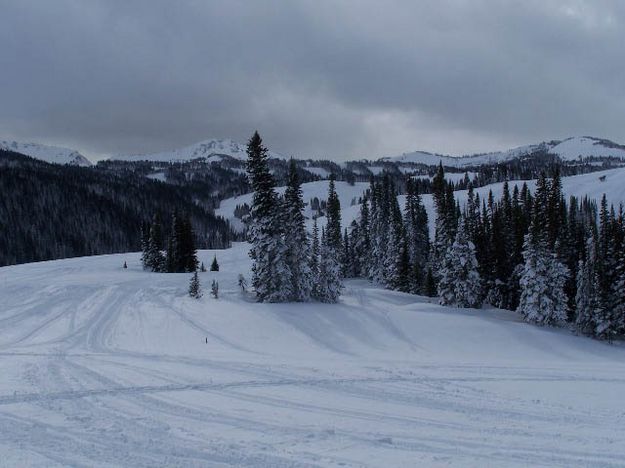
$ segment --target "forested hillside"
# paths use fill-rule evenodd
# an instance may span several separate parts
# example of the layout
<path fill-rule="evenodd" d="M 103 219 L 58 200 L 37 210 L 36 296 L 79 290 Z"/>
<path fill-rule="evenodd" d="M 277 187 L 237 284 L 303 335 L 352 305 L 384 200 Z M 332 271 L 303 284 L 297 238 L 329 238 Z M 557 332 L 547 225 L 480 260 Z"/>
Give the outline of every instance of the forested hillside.
<path fill-rule="evenodd" d="M 114 173 L 88 168 L 50 164 L 13 152 L 0 150 L 0 265 L 12 264 L 69 257 L 140 250 L 141 225 L 159 212 L 164 218 L 177 210 L 189 214 L 196 235 L 197 245 L 204 248 L 228 247 L 233 235 L 228 222 L 214 215 L 209 209 L 196 203 L 188 192 L 179 186 L 152 181 L 129 172 Z"/>

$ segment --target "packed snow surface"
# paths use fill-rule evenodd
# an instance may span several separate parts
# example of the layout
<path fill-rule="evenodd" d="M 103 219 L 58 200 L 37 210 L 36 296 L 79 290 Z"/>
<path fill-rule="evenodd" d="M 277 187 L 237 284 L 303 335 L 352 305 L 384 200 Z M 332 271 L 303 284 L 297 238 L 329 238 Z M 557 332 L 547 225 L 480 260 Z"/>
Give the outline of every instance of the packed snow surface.
<path fill-rule="evenodd" d="M 623 466 L 625 455 L 625 348 L 578 337 L 563 329 L 540 328 L 520 322 L 515 313 L 498 310 L 448 309 L 430 303 L 424 298 L 379 289 L 363 281 L 348 281 L 340 304 L 259 304 L 237 287 L 237 274 L 250 275 L 246 244 L 238 244 L 228 251 L 201 251 L 201 259 L 207 266 L 216 252 L 221 271 L 199 275 L 206 294 L 213 277 L 219 281 L 221 298 L 190 299 L 186 294 L 190 274 L 151 274 L 140 270 L 139 253 L 53 261 L 0 268 L 0 464 L 10 466 L 510 466 Z"/>
<path fill-rule="evenodd" d="M 0 149 L 7 150 L 19 153 L 47 162 L 57 164 L 65 164 L 81 166 L 90 166 L 93 164 L 89 160 L 77 151 L 65 148 L 31 143 L 22 143 L 14 141 L 0 141 Z"/>

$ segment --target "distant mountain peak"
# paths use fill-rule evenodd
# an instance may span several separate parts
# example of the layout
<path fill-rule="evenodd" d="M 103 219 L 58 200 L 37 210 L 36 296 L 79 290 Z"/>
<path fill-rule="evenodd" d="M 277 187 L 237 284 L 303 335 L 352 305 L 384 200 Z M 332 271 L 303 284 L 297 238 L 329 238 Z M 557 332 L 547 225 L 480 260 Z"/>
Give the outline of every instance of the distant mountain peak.
<path fill-rule="evenodd" d="M 152 161 L 165 162 L 188 161 L 200 158 L 207 160 L 213 160 L 218 161 L 220 156 L 228 156 L 236 159 L 243 160 L 247 158 L 246 145 L 241 144 L 230 139 L 209 139 L 181 148 L 168 151 L 144 154 L 122 155 L 111 158 L 126 161 Z M 269 151 L 269 157 L 274 158 L 285 159 L 283 155 Z"/>
<path fill-rule="evenodd" d="M 45 145 L 34 143 L 24 143 L 13 141 L 6 141 L 2 140 L 0 143 L 0 149 L 16 152 L 37 159 L 42 160 L 49 163 L 81 166 L 85 167 L 92 166 L 92 162 L 78 152 L 67 148 Z"/>
<path fill-rule="evenodd" d="M 565 161 L 574 161 L 580 158 L 597 157 L 603 158 L 612 157 L 625 160 L 625 146 L 617 144 L 609 140 L 588 136 L 579 136 L 577 137 L 570 137 L 563 140 L 555 140 L 517 147 L 508 150 L 468 155 L 456 156 L 438 154 L 425 151 L 416 151 L 392 157 L 381 158 L 381 161 L 385 161 L 401 163 L 412 163 L 430 165 L 438 165 L 440 161 L 446 166 L 459 168 L 476 165 L 504 162 L 527 155 L 542 149 L 548 153 L 556 156 Z"/>

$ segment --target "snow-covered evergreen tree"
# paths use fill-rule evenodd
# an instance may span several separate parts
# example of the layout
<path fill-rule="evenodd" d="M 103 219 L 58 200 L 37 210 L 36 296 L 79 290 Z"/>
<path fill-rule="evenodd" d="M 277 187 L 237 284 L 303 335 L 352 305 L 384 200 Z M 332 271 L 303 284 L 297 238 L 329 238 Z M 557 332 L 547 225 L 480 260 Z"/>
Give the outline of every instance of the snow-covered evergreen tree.
<path fill-rule="evenodd" d="M 311 297 L 315 299 L 319 298 L 321 294 L 319 287 L 318 280 L 320 273 L 320 257 L 321 251 L 320 247 L 319 230 L 316 216 L 313 221 L 311 252 L 309 258 L 309 267 L 313 283 L 311 289 Z"/>
<path fill-rule="evenodd" d="M 251 245 L 250 256 L 252 260 L 252 285 L 260 302 L 287 302 L 292 296 L 291 274 L 287 260 L 288 250 L 284 238 L 284 228 L 281 224 L 281 218 L 284 208 L 274 189 L 275 183 L 267 164 L 267 150 L 263 145 L 260 137 L 256 131 L 248 143 L 247 152 L 248 157 L 247 168 L 250 184 L 254 192 L 252 204 L 250 211 L 250 224 L 248 234 Z"/>
<path fill-rule="evenodd" d="M 360 209 L 360 216 L 357 225 L 357 229 L 352 228 L 351 235 L 351 243 L 355 257 L 354 261 L 356 270 L 355 272 L 356 276 L 369 277 L 369 268 L 371 256 L 370 222 L 369 209 L 369 200 L 366 196 L 362 202 Z"/>
<path fill-rule="evenodd" d="M 408 275 L 407 261 L 405 257 L 404 258 L 406 243 L 401 210 L 398 203 L 395 188 L 391 185 L 389 189 L 387 206 L 390 208 L 390 223 L 387 227 L 389 234 L 390 242 L 387 243 L 384 261 L 384 285 L 392 289 L 407 291 Z"/>
<path fill-rule="evenodd" d="M 342 267 L 340 262 L 341 254 L 340 211 L 340 204 L 336 195 L 333 179 L 331 179 L 329 188 L 328 205 L 328 217 L 327 226 L 329 230 L 322 231 L 321 241 L 320 246 L 317 240 L 317 225 L 315 220 L 313 235 L 312 259 L 318 258 L 318 262 L 317 266 L 311 264 L 311 271 L 317 271 L 314 280 L 313 295 L 315 299 L 321 302 L 333 303 L 338 301 L 341 291 L 343 287 L 341 271 Z M 332 209 L 330 209 L 330 200 L 332 200 Z"/>
<path fill-rule="evenodd" d="M 524 245 L 523 256 L 525 260 L 520 279 L 521 295 L 517 311 L 522 314 L 526 321 L 542 325 L 555 325 L 566 321 L 568 306 L 564 288 L 568 273 L 567 269 L 548 248 L 545 241 L 539 235 L 534 242 L 528 233 Z"/>
<path fill-rule="evenodd" d="M 327 240 L 327 243 L 339 251 L 341 247 L 342 234 L 341 225 L 341 208 L 339 199 L 335 189 L 335 178 L 333 173 L 330 177 L 327 204 L 327 215 L 326 213 L 327 222 L 325 232 Z"/>
<path fill-rule="evenodd" d="M 371 181 L 371 195 L 370 224 L 369 230 L 370 238 L 370 250 L 368 254 L 368 261 L 367 266 L 368 274 L 368 278 L 374 282 L 381 283 L 383 279 L 383 263 L 387 232 L 384 227 L 385 219 L 385 214 L 383 209 L 380 205 L 381 199 L 379 192 L 379 185 Z"/>
<path fill-rule="evenodd" d="M 404 213 L 404 226 L 408 257 L 408 261 L 411 268 L 408 279 L 409 288 L 409 292 L 416 293 L 422 293 L 426 274 L 426 266 L 428 258 L 429 244 L 429 234 L 427 214 L 423 205 L 417 189 L 412 181 L 412 178 L 408 178 L 406 185 L 406 197 Z"/>
<path fill-rule="evenodd" d="M 189 296 L 196 299 L 199 299 L 202 295 L 201 287 L 197 271 L 196 271 L 191 278 L 189 286 Z"/>
<path fill-rule="evenodd" d="M 326 233 L 323 233 L 321 243 L 319 261 L 319 268 L 317 277 L 315 281 L 315 299 L 321 302 L 332 303 L 338 302 L 343 285 L 341 278 L 341 266 L 339 260 L 339 252 L 337 252 L 336 247 L 330 243 Z"/>
<path fill-rule="evenodd" d="M 147 251 L 143 255 L 143 263 L 145 268 L 151 271 L 156 272 L 164 271 L 165 262 L 165 258 L 159 248 L 158 231 L 158 227 L 153 223 L 150 230 L 150 234 Z"/>
<path fill-rule="evenodd" d="M 435 279 L 439 278 L 442 271 L 448 247 L 453 242 L 455 234 L 455 224 L 452 229 L 452 220 L 455 220 L 455 203 L 453 193 L 453 187 L 445 182 L 444 170 L 441 162 L 435 176 L 432 181 L 432 195 L 436 211 L 435 228 L 435 236 L 431 248 L 430 263 Z"/>
<path fill-rule="evenodd" d="M 210 267 L 210 271 L 219 271 L 219 266 L 218 262 L 216 258 L 216 255 L 214 255 L 214 257 Z"/>
<path fill-rule="evenodd" d="M 469 239 L 463 218 L 460 218 L 455 239 L 452 245 L 448 247 L 440 275 L 438 290 L 441 304 L 459 307 L 481 307 L 481 282 L 475 252 L 475 246 Z"/>
<path fill-rule="evenodd" d="M 615 328 L 617 334 L 625 334 L 625 251 L 623 251 L 623 246 L 622 244 L 620 252 L 617 256 L 615 271 L 615 280 L 612 287 L 613 301 L 612 307 L 614 316 Z"/>
<path fill-rule="evenodd" d="M 309 241 L 305 223 L 303 195 L 299 178 L 293 158 L 289 166 L 288 182 L 284 197 L 285 213 L 285 242 L 287 249 L 287 262 L 291 275 L 292 300 L 305 302 L 310 300 L 313 282 L 309 258 L 311 254 Z"/>

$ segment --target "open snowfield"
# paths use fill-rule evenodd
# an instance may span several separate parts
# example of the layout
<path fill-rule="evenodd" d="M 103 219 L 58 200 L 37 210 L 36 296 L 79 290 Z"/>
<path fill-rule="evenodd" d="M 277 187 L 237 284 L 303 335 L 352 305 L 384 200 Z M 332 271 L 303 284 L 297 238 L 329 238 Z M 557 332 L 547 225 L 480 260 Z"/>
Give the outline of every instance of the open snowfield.
<path fill-rule="evenodd" d="M 349 281 L 340 305 L 257 304 L 239 291 L 236 282 L 239 272 L 248 273 L 247 245 L 238 243 L 233 249 L 217 252 L 221 272 L 200 274 L 206 296 L 197 301 L 185 296 L 190 275 L 145 273 L 140 269 L 138 253 L 73 259 L 0 268 L 0 465 L 7 466 L 460 466 L 625 466 L 625 348 L 578 337 L 564 330 L 543 329 L 521 323 L 514 313 L 496 310 L 455 310 L 432 305 L 423 298 L 378 289 L 362 281 Z M 218 278 L 221 296 L 217 301 L 207 294 L 212 277 Z M 214 252 L 203 251 L 200 258 L 208 265 Z"/>

